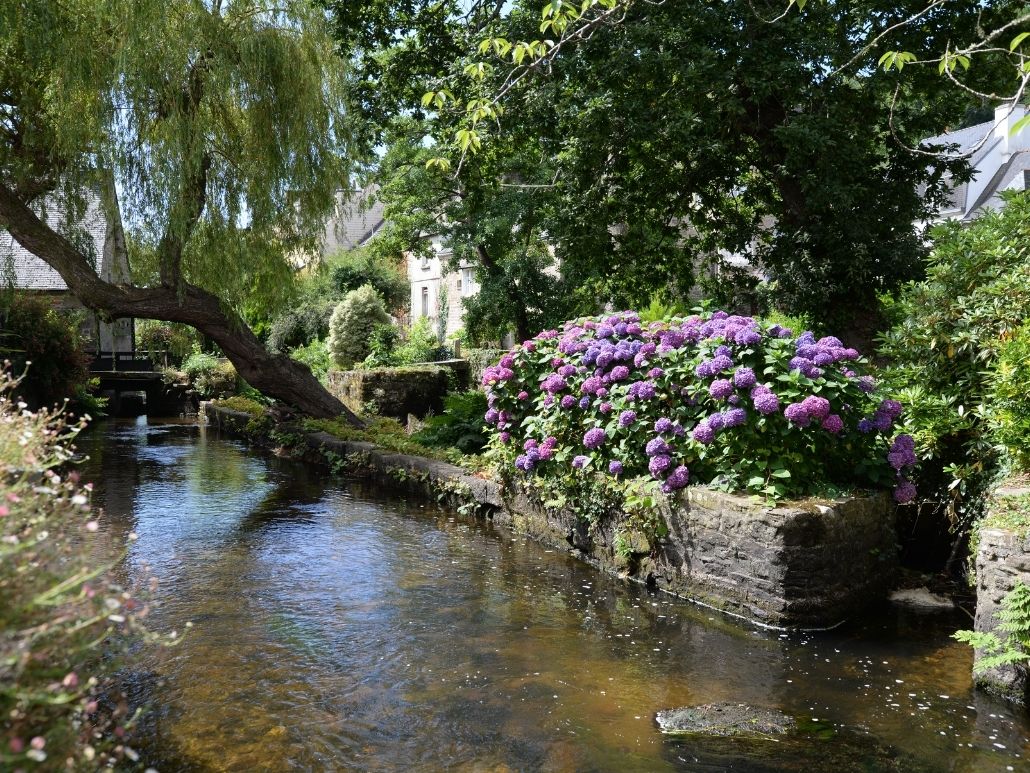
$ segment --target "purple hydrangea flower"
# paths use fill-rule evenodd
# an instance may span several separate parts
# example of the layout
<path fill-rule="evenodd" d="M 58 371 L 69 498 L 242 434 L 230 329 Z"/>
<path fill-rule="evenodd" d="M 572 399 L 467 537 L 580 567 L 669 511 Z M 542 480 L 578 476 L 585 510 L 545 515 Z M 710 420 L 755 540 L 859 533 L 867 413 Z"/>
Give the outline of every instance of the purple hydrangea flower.
<path fill-rule="evenodd" d="M 498 410 L 491 408 L 484 413 L 484 421 L 488 424 L 495 424 L 498 420 L 500 414 Z"/>
<path fill-rule="evenodd" d="M 867 434 L 873 431 L 874 427 L 873 423 L 867 418 L 863 418 L 857 423 L 857 428 L 860 433 Z"/>
<path fill-rule="evenodd" d="M 875 390 L 876 383 L 874 378 L 870 376 L 863 376 L 858 379 L 858 385 L 861 391 L 869 394 Z"/>
<path fill-rule="evenodd" d="M 629 374 L 629 368 L 624 365 L 617 365 L 611 370 L 610 377 L 612 381 L 619 381 L 628 378 Z"/>
<path fill-rule="evenodd" d="M 583 396 L 579 401 L 579 407 L 584 410 L 588 408 L 590 404 L 590 400 L 589 396 Z"/>
<path fill-rule="evenodd" d="M 593 450 L 598 448 L 606 441 L 606 432 L 601 428 L 594 428 L 589 430 L 584 434 L 583 443 L 586 448 Z"/>
<path fill-rule="evenodd" d="M 740 388 L 749 388 L 754 386 L 757 380 L 754 371 L 750 368 L 742 366 L 736 369 L 733 376 L 733 381 L 734 385 Z"/>
<path fill-rule="evenodd" d="M 673 471 L 665 481 L 665 485 L 671 490 L 675 490 L 683 488 L 689 483 L 689 471 L 686 466 L 680 465 Z"/>
<path fill-rule="evenodd" d="M 812 419 L 802 403 L 792 403 L 786 407 L 784 414 L 788 421 L 800 427 L 807 427 Z"/>
<path fill-rule="evenodd" d="M 517 400 L 521 401 L 525 401 L 529 399 L 529 394 L 526 390 L 521 390 L 517 395 Z"/>
<path fill-rule="evenodd" d="M 898 418 L 902 412 L 902 407 L 901 403 L 895 400 L 888 399 L 882 401 L 878 409 L 878 412 L 882 412 L 892 420 Z"/>
<path fill-rule="evenodd" d="M 801 404 L 812 420 L 820 421 L 829 415 L 831 408 L 829 401 L 822 397 L 815 395 L 810 395 L 805 397 Z"/>
<path fill-rule="evenodd" d="M 728 355 L 718 354 L 710 361 L 711 365 L 711 376 L 733 367 L 732 359 Z"/>
<path fill-rule="evenodd" d="M 760 333 L 752 329 L 745 329 L 736 333 L 734 340 L 738 345 L 746 346 L 747 345 L 752 345 L 760 342 L 762 337 Z"/>
<path fill-rule="evenodd" d="M 659 455 L 665 455 L 670 453 L 671 449 L 668 443 L 660 437 L 655 437 L 646 444 L 645 451 L 647 456 L 651 457 Z"/>
<path fill-rule="evenodd" d="M 648 468 L 652 475 L 656 478 L 661 478 L 663 474 L 672 464 L 672 458 L 666 455 L 659 455 L 651 458 L 649 463 Z"/>
<path fill-rule="evenodd" d="M 747 417 L 747 412 L 742 408 L 734 408 L 727 411 L 723 414 L 724 418 L 723 422 L 723 426 L 727 428 L 743 425 L 746 421 Z"/>
<path fill-rule="evenodd" d="M 560 376 L 564 377 L 568 377 L 572 376 L 576 374 L 577 370 L 576 366 L 570 364 L 566 365 L 562 365 L 557 371 Z"/>
<path fill-rule="evenodd" d="M 560 407 L 567 410 L 572 408 L 577 404 L 577 400 L 574 396 L 570 395 L 566 395 L 561 398 L 560 403 Z M 588 400 L 590 398 L 583 398 Z"/>
<path fill-rule="evenodd" d="M 724 416 L 720 413 L 716 413 L 708 416 L 705 420 L 712 429 L 717 431 L 723 428 L 724 424 Z"/>
<path fill-rule="evenodd" d="M 717 379 L 710 384 L 709 391 L 713 398 L 720 399 L 725 398 L 733 393 L 733 383 L 726 379 Z"/>
<path fill-rule="evenodd" d="M 916 498 L 917 492 L 915 485 L 911 482 L 906 480 L 900 483 L 894 490 L 894 498 L 897 503 L 902 504 L 910 503 Z"/>
<path fill-rule="evenodd" d="M 577 469 L 582 469 L 586 464 L 589 460 L 587 456 L 581 455 L 577 455 L 572 461 L 572 466 Z"/>
<path fill-rule="evenodd" d="M 531 471 L 533 467 L 533 463 L 527 455 L 523 454 L 516 457 L 514 464 L 516 468 L 522 471 L 527 472 Z"/>
<path fill-rule="evenodd" d="M 767 389 L 753 396 L 753 403 L 757 411 L 764 415 L 769 415 L 778 412 L 780 407 L 779 398 L 772 392 Z"/>
<path fill-rule="evenodd" d="M 649 370 L 646 377 L 653 379 L 659 378 L 664 375 L 664 371 L 662 368 L 656 367 Z"/>
<path fill-rule="evenodd" d="M 525 441 L 523 445 L 523 449 L 527 451 L 538 446 L 538 441 L 534 439 L 530 438 Z"/>
<path fill-rule="evenodd" d="M 666 417 L 661 417 L 655 422 L 654 429 L 655 433 L 665 433 L 671 431 L 673 427 L 673 423 L 672 420 Z"/>
<path fill-rule="evenodd" d="M 602 402 L 599 407 L 599 411 L 603 414 L 607 414 L 612 411 L 612 407 L 611 403 L 607 402 Z"/>
<path fill-rule="evenodd" d="M 604 385 L 600 377 L 593 376 L 586 379 L 581 386 L 581 392 L 588 395 L 596 393 Z"/>
<path fill-rule="evenodd" d="M 502 443 L 506 444 L 510 442 L 511 438 L 511 434 L 508 432 L 501 432 L 499 436 Z"/>
<path fill-rule="evenodd" d="M 872 419 L 872 426 L 877 430 L 882 432 L 890 429 L 893 423 L 891 416 L 883 411 L 877 410 Z"/>
<path fill-rule="evenodd" d="M 821 428 L 833 434 L 839 434 L 844 428 L 844 424 L 842 418 L 836 414 L 832 414 L 823 419 L 821 424 Z"/>
<path fill-rule="evenodd" d="M 541 389 L 546 392 L 551 393 L 560 391 L 566 388 L 567 386 L 566 380 L 557 374 L 550 374 L 541 384 Z"/>
<path fill-rule="evenodd" d="M 694 440 L 704 445 L 707 445 L 713 442 L 715 437 L 715 432 L 707 422 L 703 421 L 696 425 L 692 433 L 692 436 Z"/>
<path fill-rule="evenodd" d="M 635 423 L 637 416 L 636 412 L 632 410 L 625 410 L 620 413 L 618 421 L 619 426 L 625 428 Z"/>
<path fill-rule="evenodd" d="M 621 461 L 614 460 L 609 463 L 609 472 L 614 475 L 620 475 L 623 471 L 623 465 Z"/>

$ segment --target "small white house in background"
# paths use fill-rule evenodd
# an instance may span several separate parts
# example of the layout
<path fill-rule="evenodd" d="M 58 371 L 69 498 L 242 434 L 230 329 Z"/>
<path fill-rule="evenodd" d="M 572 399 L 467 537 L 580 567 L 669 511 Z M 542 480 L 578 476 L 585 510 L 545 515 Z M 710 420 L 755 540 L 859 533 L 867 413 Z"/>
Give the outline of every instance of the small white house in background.
<path fill-rule="evenodd" d="M 445 316 L 445 336 L 450 336 L 463 327 L 463 299 L 476 294 L 480 289 L 475 277 L 474 264 L 462 264 L 456 271 L 448 268 L 453 252 L 443 246 L 439 237 L 431 237 L 433 256 L 425 257 L 409 253 L 407 257 L 407 269 L 411 293 L 411 324 L 426 316 L 433 321 L 434 325 L 438 324 L 441 314 Z"/>
<path fill-rule="evenodd" d="M 1004 203 L 1000 195 L 1003 190 L 1022 191 L 1030 187 L 1030 127 L 1026 126 L 1014 134 L 1012 130 L 1026 113 L 1026 106 L 1017 105 L 1010 110 L 1008 106 L 996 108 L 994 120 L 940 135 L 924 140 L 923 145 L 953 144 L 958 146 L 954 152 L 963 153 L 973 152 L 969 159 L 974 174 L 970 181 L 956 185 L 952 191 L 950 200 L 939 212 L 933 223 L 955 220 L 966 222 L 973 220 L 987 209 L 1000 209 Z"/>
<path fill-rule="evenodd" d="M 7 231 L 0 231 L 0 283 L 20 292 L 49 298 L 57 308 L 68 310 L 83 310 L 85 314 L 80 331 L 86 343 L 86 350 L 107 357 L 111 351 L 122 354 L 134 352 L 134 320 L 127 318 L 104 321 L 94 312 L 87 312 L 58 273 L 44 261 L 23 247 Z M 73 240 L 79 246 L 90 251 L 100 279 L 114 283 L 129 283 L 130 275 L 121 220 L 117 213 L 109 219 L 105 214 L 98 191 L 85 191 L 85 213 L 76 225 Z M 64 233 L 67 217 L 65 205 L 60 200 L 49 200 L 45 207 L 46 222 L 56 231 Z"/>

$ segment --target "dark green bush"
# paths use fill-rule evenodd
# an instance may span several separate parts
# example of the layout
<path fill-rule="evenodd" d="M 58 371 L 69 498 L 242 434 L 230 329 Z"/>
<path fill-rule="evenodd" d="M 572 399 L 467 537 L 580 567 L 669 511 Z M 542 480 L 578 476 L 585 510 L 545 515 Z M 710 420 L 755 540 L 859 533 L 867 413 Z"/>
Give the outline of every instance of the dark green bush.
<path fill-rule="evenodd" d="M 1022 193 L 1007 195 L 1005 209 L 986 214 L 968 227 L 957 223 L 942 225 L 933 231 L 934 245 L 926 266 L 926 280 L 905 286 L 899 298 L 884 305 L 893 325 L 881 340 L 880 353 L 892 363 L 884 376 L 905 408 L 906 427 L 915 437 L 923 458 L 919 483 L 921 494 L 934 500 L 948 520 L 963 534 L 982 512 L 984 498 L 1001 460 L 986 401 L 1004 344 L 1025 323 L 1030 305 L 1030 257 L 1025 246 L 1030 242 L 1030 197 Z"/>
<path fill-rule="evenodd" d="M 317 340 L 325 340 L 329 330 L 329 322 L 334 305 L 331 299 L 317 298 L 303 301 L 295 307 L 280 313 L 271 323 L 267 339 L 268 347 L 275 352 L 287 352 L 295 348 L 308 345 Z"/>
<path fill-rule="evenodd" d="M 371 285 L 385 302 L 387 309 L 393 310 L 407 307 L 410 297 L 410 288 L 407 278 L 400 268 L 382 259 L 378 259 L 367 251 L 359 249 L 348 252 L 339 253 L 328 258 L 322 271 L 325 277 L 325 282 L 333 299 L 340 300 L 348 293 L 364 285 Z"/>
<path fill-rule="evenodd" d="M 444 400 L 444 410 L 442 414 L 428 418 L 423 429 L 413 435 L 413 439 L 423 445 L 434 447 L 453 447 L 466 454 L 476 454 L 481 452 L 487 443 L 488 438 L 483 416 L 487 409 L 486 394 L 479 390 L 448 394 Z"/>
<path fill-rule="evenodd" d="M 23 373 L 28 362 L 32 364 L 16 389 L 19 396 L 33 406 L 53 405 L 73 396 L 88 383 L 87 359 L 82 349 L 78 328 L 72 315 L 57 311 L 48 298 L 15 293 L 4 295 L 0 301 L 0 360 L 9 360 L 15 373 Z"/>
<path fill-rule="evenodd" d="M 1030 470 L 1030 325 L 1025 325 L 1000 347 L 996 366 L 990 374 L 986 402 L 986 412 L 994 438 L 1003 447 L 1012 467 L 1019 471 Z"/>

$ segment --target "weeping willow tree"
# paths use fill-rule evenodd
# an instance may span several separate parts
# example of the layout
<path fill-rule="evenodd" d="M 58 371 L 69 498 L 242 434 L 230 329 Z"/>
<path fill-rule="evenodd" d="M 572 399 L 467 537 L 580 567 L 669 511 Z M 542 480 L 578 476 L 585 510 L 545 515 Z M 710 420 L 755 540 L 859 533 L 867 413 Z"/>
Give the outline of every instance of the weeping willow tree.
<path fill-rule="evenodd" d="M 302 364 L 268 351 L 241 319 L 245 304 L 273 302 L 293 281 L 288 256 L 312 248 L 348 172 L 347 118 L 344 111 L 344 63 L 337 54 L 322 11 L 302 0 L 8 0 L 0 5 L 0 223 L 23 246 L 54 268 L 84 305 L 106 316 L 147 318 L 190 324 L 218 344 L 249 384 L 316 417 L 347 413 Z M 97 273 L 98 260 L 76 230 L 91 190 L 99 195 L 113 217 L 119 205 L 133 229 L 132 285 L 104 281 Z"/>

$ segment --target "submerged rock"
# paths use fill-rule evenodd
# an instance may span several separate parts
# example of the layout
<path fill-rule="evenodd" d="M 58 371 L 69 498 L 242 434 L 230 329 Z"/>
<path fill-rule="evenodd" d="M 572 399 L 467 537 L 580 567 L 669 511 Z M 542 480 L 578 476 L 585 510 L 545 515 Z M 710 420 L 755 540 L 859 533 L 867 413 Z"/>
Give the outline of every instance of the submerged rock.
<path fill-rule="evenodd" d="M 898 751 L 870 735 L 811 720 L 798 720 L 777 710 L 754 707 L 744 704 L 722 703 L 679 708 L 658 712 L 656 719 L 662 731 L 668 735 L 667 751 L 670 761 L 689 764 L 692 771 L 746 770 L 750 773 L 809 773 L 814 770 L 838 773 L 929 773 L 935 769 Z"/>
<path fill-rule="evenodd" d="M 927 588 L 921 587 L 896 590 L 889 595 L 889 600 L 893 603 L 926 609 L 954 609 L 954 602 L 946 597 L 932 592 Z"/>
<path fill-rule="evenodd" d="M 663 732 L 673 734 L 701 734 L 720 737 L 731 736 L 761 736 L 782 735 L 796 730 L 796 724 L 793 718 L 778 711 L 753 707 L 746 704 L 722 703 L 678 708 L 658 712 L 655 719 Z"/>

